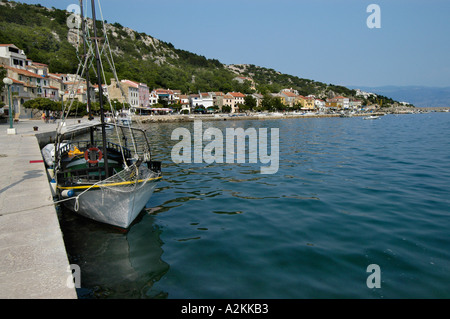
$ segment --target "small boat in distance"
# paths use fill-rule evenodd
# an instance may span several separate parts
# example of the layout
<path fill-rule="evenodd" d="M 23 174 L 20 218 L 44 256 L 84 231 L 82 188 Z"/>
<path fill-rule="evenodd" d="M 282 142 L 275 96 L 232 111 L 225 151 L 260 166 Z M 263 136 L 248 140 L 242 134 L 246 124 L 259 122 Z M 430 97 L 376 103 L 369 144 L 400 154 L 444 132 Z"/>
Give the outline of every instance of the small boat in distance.
<path fill-rule="evenodd" d="M 131 116 L 131 112 L 128 110 L 123 110 L 117 114 L 116 120 L 119 124 L 124 125 L 131 125 L 132 121 Z"/>
<path fill-rule="evenodd" d="M 371 120 L 378 119 L 381 117 L 379 116 L 371 115 L 363 118 L 365 119 L 363 120 Z"/>

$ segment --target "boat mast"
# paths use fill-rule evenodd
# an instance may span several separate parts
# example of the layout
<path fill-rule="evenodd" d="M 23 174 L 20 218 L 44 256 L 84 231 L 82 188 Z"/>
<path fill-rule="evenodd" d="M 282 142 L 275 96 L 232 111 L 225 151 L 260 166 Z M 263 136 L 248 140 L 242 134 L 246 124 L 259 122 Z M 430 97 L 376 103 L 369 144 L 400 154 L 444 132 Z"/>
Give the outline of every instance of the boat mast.
<path fill-rule="evenodd" d="M 98 45 L 99 38 L 97 36 L 96 18 L 95 11 L 95 1 L 91 0 L 92 11 L 92 15 L 94 34 L 95 54 L 97 65 L 97 72 L 99 91 L 100 112 L 101 120 L 102 139 L 103 145 L 104 164 L 105 174 L 105 178 L 109 178 L 108 159 L 107 152 L 106 131 L 104 119 L 103 100 L 103 92 L 101 76 L 102 72 L 101 73 L 100 57 Z"/>
<path fill-rule="evenodd" d="M 79 0 L 80 5 L 82 34 L 83 38 L 84 59 L 87 61 L 86 42 L 86 35 L 85 22 L 83 8 L 83 0 Z M 91 108 L 90 86 L 89 66 L 86 70 L 86 77 L 87 95 L 87 99 L 88 111 L 89 115 L 88 119 L 91 120 L 93 119 Z M 92 127 L 90 129 L 90 142 L 93 147 L 94 141 L 94 131 Z M 86 61 L 87 65 L 88 67 L 88 64 Z"/>

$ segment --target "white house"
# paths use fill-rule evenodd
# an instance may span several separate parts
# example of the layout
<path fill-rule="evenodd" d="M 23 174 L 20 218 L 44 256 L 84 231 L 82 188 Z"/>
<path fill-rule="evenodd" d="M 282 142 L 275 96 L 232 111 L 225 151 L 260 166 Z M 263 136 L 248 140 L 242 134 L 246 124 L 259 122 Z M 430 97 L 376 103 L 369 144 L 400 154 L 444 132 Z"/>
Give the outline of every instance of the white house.
<path fill-rule="evenodd" d="M 200 106 L 202 106 L 206 109 L 207 109 L 214 106 L 214 102 L 213 97 L 211 93 L 203 93 L 199 92 L 199 94 L 192 94 L 189 96 L 191 109 L 195 109 Z"/>
<path fill-rule="evenodd" d="M 158 94 L 154 91 L 153 91 L 149 93 L 149 106 L 154 105 L 158 103 L 158 98 L 159 98 Z"/>
<path fill-rule="evenodd" d="M 189 96 L 185 95 L 179 95 L 179 102 L 181 105 L 181 112 L 183 113 L 188 112 L 186 113 L 191 113 L 190 102 Z"/>
<path fill-rule="evenodd" d="M 314 104 L 315 102 L 315 108 L 321 110 L 323 110 L 325 107 L 325 103 L 327 103 L 323 100 L 319 99 L 315 99 Z"/>
<path fill-rule="evenodd" d="M 23 50 L 20 49 L 13 44 L 0 44 L 0 64 L 20 69 L 25 69 L 30 62 L 25 54 Z"/>

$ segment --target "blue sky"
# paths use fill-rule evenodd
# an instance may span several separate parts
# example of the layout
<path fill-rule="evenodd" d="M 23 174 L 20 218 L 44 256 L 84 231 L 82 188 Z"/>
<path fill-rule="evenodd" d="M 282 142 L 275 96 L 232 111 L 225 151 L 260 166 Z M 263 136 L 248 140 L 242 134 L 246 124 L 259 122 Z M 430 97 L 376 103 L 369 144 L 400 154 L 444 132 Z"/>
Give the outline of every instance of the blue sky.
<path fill-rule="evenodd" d="M 227 64 L 248 63 L 275 69 L 280 72 L 327 83 L 344 85 L 369 86 L 399 85 L 450 86 L 450 1 L 446 0 L 283 0 L 126 0 L 103 0 L 101 3 L 104 17 L 109 23 L 118 22 L 139 32 L 144 32 L 163 41 L 172 43 L 176 48 L 184 49 Z M 369 4 L 378 4 L 381 10 L 381 28 L 368 29 L 366 21 L 370 14 L 365 11 Z M 30 0 L 21 2 L 65 9 L 77 0 Z"/>

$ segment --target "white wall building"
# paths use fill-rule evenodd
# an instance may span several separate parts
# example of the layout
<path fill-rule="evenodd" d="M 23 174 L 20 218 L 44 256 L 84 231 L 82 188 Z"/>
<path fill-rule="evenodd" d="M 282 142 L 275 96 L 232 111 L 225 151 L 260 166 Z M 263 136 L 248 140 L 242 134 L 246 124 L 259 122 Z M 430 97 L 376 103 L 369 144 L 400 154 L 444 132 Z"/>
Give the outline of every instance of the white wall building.
<path fill-rule="evenodd" d="M 11 44 L 0 44 L 0 64 L 16 68 L 23 69 L 27 67 L 30 62 L 27 58 L 23 50 L 19 49 L 15 45 Z"/>
<path fill-rule="evenodd" d="M 195 110 L 197 107 L 202 106 L 206 109 L 214 106 L 214 102 L 212 94 L 208 93 L 203 93 L 199 92 L 199 94 L 191 94 L 189 97 L 190 101 L 191 109 Z"/>
<path fill-rule="evenodd" d="M 323 100 L 319 99 L 315 99 L 315 108 L 319 109 L 320 110 L 321 110 L 325 109 L 325 103 L 327 103 Z"/>

